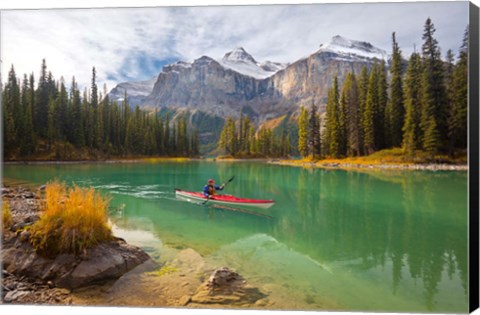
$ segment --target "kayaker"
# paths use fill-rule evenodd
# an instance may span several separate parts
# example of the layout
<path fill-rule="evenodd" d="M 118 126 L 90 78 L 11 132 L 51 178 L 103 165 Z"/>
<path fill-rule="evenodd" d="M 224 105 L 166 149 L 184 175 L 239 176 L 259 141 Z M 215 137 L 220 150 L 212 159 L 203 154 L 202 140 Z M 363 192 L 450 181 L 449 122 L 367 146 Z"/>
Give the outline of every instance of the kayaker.
<path fill-rule="evenodd" d="M 204 186 L 204 196 L 208 198 L 209 198 L 213 195 L 214 195 L 216 190 L 223 190 L 225 184 L 223 184 L 220 186 L 215 186 L 215 182 L 213 179 L 209 179 L 208 182 L 208 184 Z"/>

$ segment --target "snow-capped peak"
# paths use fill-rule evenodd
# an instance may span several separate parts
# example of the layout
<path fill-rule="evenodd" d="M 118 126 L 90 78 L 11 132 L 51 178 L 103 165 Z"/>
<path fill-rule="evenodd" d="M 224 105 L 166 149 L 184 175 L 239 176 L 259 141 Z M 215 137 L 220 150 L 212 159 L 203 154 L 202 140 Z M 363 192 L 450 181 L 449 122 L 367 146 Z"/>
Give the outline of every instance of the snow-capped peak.
<path fill-rule="evenodd" d="M 222 59 L 218 61 L 221 65 L 236 72 L 258 79 L 263 79 L 268 77 L 285 68 L 287 64 L 278 63 L 269 61 L 262 63 L 257 62 L 243 47 L 238 47 L 230 52 L 226 53 Z"/>
<path fill-rule="evenodd" d="M 336 54 L 341 58 L 348 58 L 350 59 L 355 57 L 372 59 L 375 58 L 379 60 L 388 60 L 388 55 L 386 51 L 376 47 L 369 43 L 365 42 L 348 39 L 341 36 L 337 35 L 332 37 L 330 41 L 324 44 L 321 44 L 318 52 L 328 52 Z"/>
<path fill-rule="evenodd" d="M 238 47 L 236 48 L 230 52 L 226 53 L 223 58 L 222 61 L 237 62 L 243 62 L 252 63 L 256 64 L 258 62 L 248 53 L 247 53 L 243 47 Z"/>

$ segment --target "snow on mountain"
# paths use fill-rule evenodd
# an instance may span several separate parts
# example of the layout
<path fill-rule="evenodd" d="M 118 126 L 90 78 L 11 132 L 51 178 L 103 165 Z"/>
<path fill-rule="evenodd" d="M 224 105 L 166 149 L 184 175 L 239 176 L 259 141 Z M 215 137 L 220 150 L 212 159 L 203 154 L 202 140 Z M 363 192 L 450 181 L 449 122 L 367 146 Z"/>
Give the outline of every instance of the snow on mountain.
<path fill-rule="evenodd" d="M 336 55 L 336 59 L 349 60 L 357 58 L 367 59 L 371 59 L 375 58 L 379 60 L 388 60 L 388 55 L 386 51 L 378 48 L 367 42 L 365 42 L 348 39 L 338 35 L 335 35 L 329 42 L 325 44 L 321 44 L 318 53 L 325 52 L 332 53 Z"/>
<path fill-rule="evenodd" d="M 118 97 L 123 99 L 126 90 L 128 96 L 145 96 L 149 94 L 152 90 L 155 83 L 158 77 L 156 76 L 144 81 L 138 81 L 124 82 L 119 84 L 113 89 L 111 93 L 113 93 Z"/>
<path fill-rule="evenodd" d="M 155 83 L 158 77 L 156 76 L 150 79 L 142 81 L 136 81 L 124 82 L 120 83 L 109 92 L 110 99 L 119 102 L 123 102 L 125 97 L 125 91 L 127 95 L 128 101 L 131 107 L 142 104 L 144 98 L 152 92 Z"/>
<path fill-rule="evenodd" d="M 237 47 L 233 51 L 226 53 L 222 59 L 217 61 L 224 67 L 245 75 L 258 79 L 264 79 L 271 76 L 277 72 L 283 69 L 288 65 L 284 64 L 267 61 L 262 63 L 257 62 L 254 58 L 241 47 Z"/>

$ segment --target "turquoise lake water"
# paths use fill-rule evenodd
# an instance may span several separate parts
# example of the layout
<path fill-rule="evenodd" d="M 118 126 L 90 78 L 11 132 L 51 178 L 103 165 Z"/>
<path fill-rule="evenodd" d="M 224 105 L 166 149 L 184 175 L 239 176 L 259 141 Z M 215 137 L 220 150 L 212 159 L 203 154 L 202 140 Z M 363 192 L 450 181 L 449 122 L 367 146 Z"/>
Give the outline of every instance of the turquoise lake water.
<path fill-rule="evenodd" d="M 92 186 L 110 194 L 112 207 L 123 210 L 112 212 L 111 217 L 115 234 L 144 249 L 159 261 L 171 260 L 176 250 L 190 248 L 199 253 L 211 265 L 230 266 L 261 290 L 280 294 L 278 305 L 301 310 L 331 309 L 353 311 L 439 312 L 468 312 L 468 209 L 467 198 L 468 178 L 466 172 L 390 171 L 365 172 L 298 168 L 255 162 L 192 162 L 136 164 L 10 165 L 4 166 L 3 174 L 5 178 L 41 184 L 56 178 L 83 186 Z M 222 208 L 185 202 L 175 197 L 174 188 L 200 191 L 208 178 L 214 178 L 220 183 L 236 176 L 223 192 L 241 197 L 276 200 L 276 204 L 269 209 L 248 209 Z"/>

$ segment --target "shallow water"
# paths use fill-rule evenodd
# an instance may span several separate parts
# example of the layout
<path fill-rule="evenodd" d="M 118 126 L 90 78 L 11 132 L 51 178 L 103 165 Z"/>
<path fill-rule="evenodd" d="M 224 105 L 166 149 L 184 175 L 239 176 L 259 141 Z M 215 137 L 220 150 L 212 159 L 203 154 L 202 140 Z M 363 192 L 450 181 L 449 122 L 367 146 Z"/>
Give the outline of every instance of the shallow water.
<path fill-rule="evenodd" d="M 321 309 L 417 312 L 466 312 L 468 308 L 467 231 L 467 172 L 391 171 L 362 172 L 335 170 L 308 169 L 251 162 L 183 162 L 179 163 L 135 164 L 23 165 L 4 165 L 4 178 L 42 184 L 56 177 L 71 183 L 93 186 L 112 195 L 111 206 L 116 209 L 111 214 L 115 234 L 144 249 L 161 262 L 173 261 L 183 249 L 194 249 L 208 268 L 226 266 L 236 269 L 250 283 L 269 295 L 270 308 L 307 309 Z M 234 175 L 235 179 L 225 188 L 225 193 L 243 197 L 275 200 L 276 204 L 270 209 L 248 209 L 248 214 L 241 209 L 197 205 L 176 199 L 173 188 L 200 191 L 207 179 L 213 177 L 220 183 Z"/>

